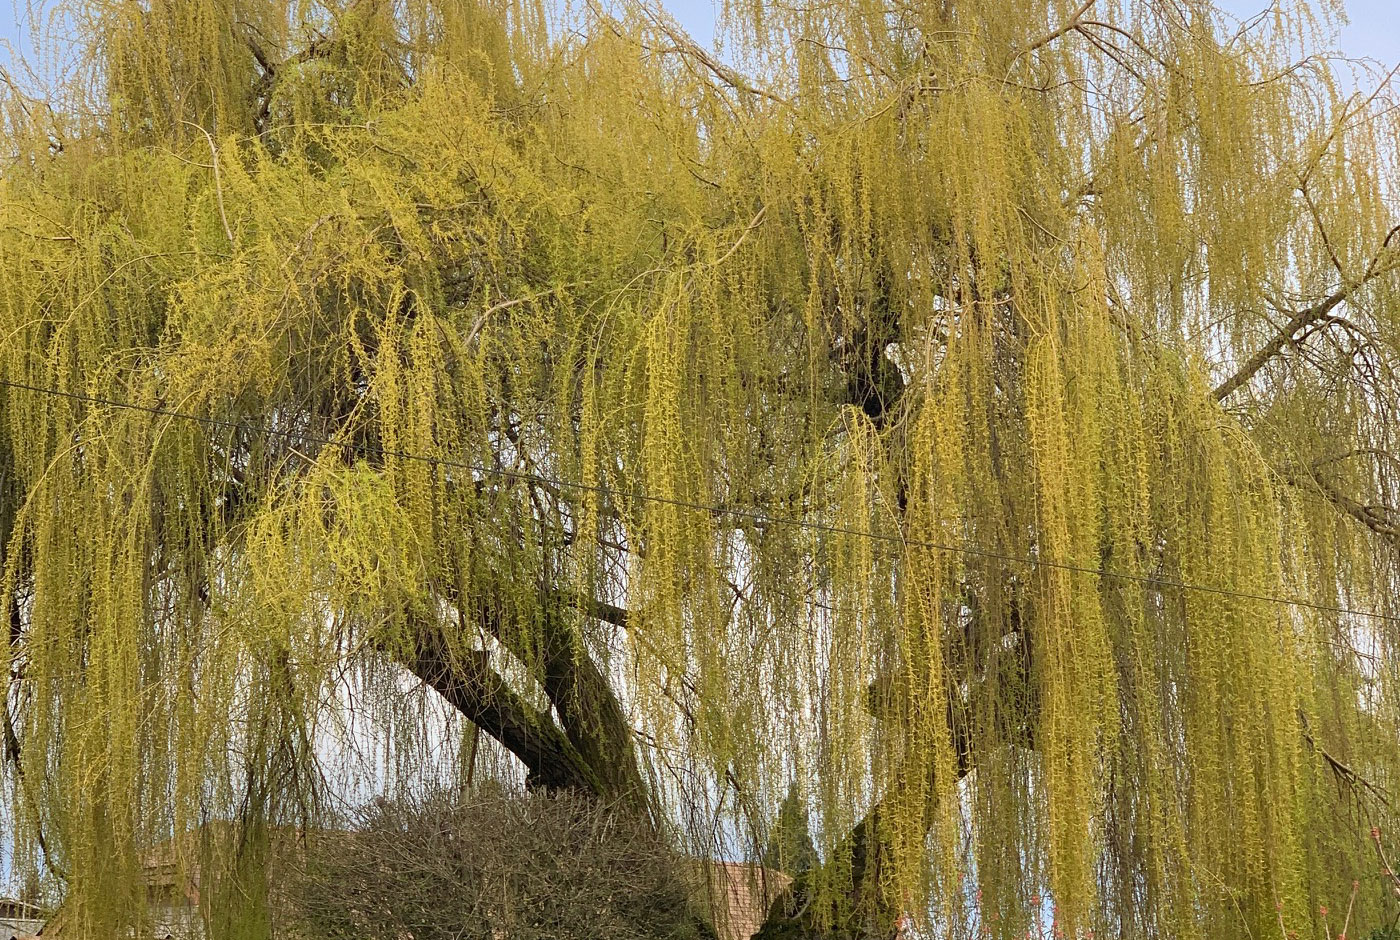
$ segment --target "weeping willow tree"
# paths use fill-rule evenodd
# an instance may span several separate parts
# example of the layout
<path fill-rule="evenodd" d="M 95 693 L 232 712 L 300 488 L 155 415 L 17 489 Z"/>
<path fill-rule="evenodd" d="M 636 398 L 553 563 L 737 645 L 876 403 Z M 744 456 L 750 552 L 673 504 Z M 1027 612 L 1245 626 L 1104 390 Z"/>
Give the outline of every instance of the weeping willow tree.
<path fill-rule="evenodd" d="M 33 871 L 63 903 L 65 934 L 110 937 L 148 920 L 142 859 L 216 819 L 242 832 L 201 895 L 209 923 L 230 936 L 266 934 L 270 832 L 325 824 L 336 801 L 365 796 L 336 755 L 364 751 L 393 778 L 522 772 L 528 787 L 576 790 L 634 809 L 693 853 L 759 844 L 794 780 L 811 810 L 818 861 L 772 909 L 766 936 L 884 936 L 910 918 L 943 936 L 1022 937 L 1047 925 L 1068 937 L 1322 936 L 1351 896 L 1353 935 L 1396 914 L 1386 854 L 1400 852 L 1390 795 L 1400 780 L 1400 192 L 1400 124 L 1387 80 L 1345 69 L 1318 51 L 1340 10 L 1285 3 L 1241 25 L 1201 0 L 833 0 L 812 5 L 730 0 L 722 55 L 700 48 L 656 7 L 557 11 L 514 0 L 84 0 L 58 10 L 74 57 L 42 91 L 6 72 L 0 96 L 0 592 L 8 622 L 3 769 L 16 871 Z"/>

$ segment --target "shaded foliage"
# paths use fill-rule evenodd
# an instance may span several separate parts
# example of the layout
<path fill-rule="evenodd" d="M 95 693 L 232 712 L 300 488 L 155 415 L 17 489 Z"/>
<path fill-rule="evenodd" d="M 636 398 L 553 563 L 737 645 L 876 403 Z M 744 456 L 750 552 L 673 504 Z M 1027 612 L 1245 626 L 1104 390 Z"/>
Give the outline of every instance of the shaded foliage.
<path fill-rule="evenodd" d="M 761 864 L 766 868 L 796 876 L 809 870 L 819 861 L 810 832 L 808 812 L 795 783 L 790 786 L 780 806 L 761 859 Z"/>

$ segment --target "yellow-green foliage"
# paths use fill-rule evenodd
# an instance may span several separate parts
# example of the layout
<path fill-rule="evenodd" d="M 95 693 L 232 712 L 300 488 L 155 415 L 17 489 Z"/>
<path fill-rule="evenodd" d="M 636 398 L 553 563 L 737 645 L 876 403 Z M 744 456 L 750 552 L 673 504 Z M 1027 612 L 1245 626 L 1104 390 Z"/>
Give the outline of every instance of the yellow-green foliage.
<path fill-rule="evenodd" d="M 885 905 L 932 912 L 935 929 L 1021 937 L 1051 899 L 1066 935 L 1236 938 L 1289 928 L 1319 932 L 1318 903 L 1340 908 L 1358 878 L 1355 923 L 1376 924 L 1390 911 L 1368 831 L 1391 817 L 1372 791 L 1397 780 L 1396 621 L 1337 613 L 1338 606 L 1396 614 L 1399 337 L 1394 241 L 1397 121 L 1378 100 L 1344 99 L 1337 71 L 1308 55 L 1329 14 L 1291 5 L 1238 32 L 1201 0 L 731 2 L 726 61 L 699 52 L 655 10 L 571 16 L 505 1 L 101 0 L 71 6 L 85 44 L 72 79 L 33 99 L 10 87 L 0 107 L 0 524 L 10 672 L 7 765 L 17 858 L 61 890 L 74 936 L 104 937 L 147 916 L 139 865 L 150 847 L 211 817 L 315 825 L 325 804 L 324 744 L 348 669 L 375 697 L 385 761 L 409 767 L 436 747 L 401 674 L 427 624 L 468 656 L 488 618 L 501 672 L 538 704 L 551 617 L 569 616 L 634 724 L 662 819 L 714 808 L 734 827 L 759 826 L 794 774 L 808 782 L 825 866 L 812 878 L 840 917 L 851 829 L 878 803 Z M 1316 319 L 1226 394 L 1213 395 L 1298 312 L 1337 292 L 1347 324 Z M 595 598 L 628 609 L 625 631 L 586 618 L 558 598 Z"/>

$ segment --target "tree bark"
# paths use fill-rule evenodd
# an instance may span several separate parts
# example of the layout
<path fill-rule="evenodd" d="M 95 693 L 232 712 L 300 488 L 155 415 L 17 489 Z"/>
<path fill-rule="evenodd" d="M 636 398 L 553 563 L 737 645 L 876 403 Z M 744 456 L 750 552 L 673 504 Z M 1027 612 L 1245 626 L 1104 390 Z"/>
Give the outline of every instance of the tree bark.
<path fill-rule="evenodd" d="M 493 737 L 524 763 L 532 784 L 554 789 L 573 789 L 601 796 L 607 795 L 602 780 L 549 715 L 534 708 L 508 686 L 504 679 L 489 666 L 487 652 L 471 650 L 458 653 L 451 650 L 436 625 L 423 625 L 414 632 L 412 653 L 400 658 L 403 665 L 476 726 Z"/>

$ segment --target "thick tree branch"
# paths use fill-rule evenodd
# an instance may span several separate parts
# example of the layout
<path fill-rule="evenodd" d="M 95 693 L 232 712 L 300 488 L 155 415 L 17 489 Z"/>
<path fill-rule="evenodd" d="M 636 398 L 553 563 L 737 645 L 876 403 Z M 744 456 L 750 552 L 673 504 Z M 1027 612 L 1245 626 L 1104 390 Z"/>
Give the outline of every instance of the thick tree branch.
<path fill-rule="evenodd" d="M 480 650 L 453 655 L 435 624 L 414 624 L 414 654 L 406 666 L 466 717 L 526 763 L 532 778 L 544 786 L 580 788 L 607 799 L 633 803 L 639 811 L 652 812 L 634 748 L 632 731 L 610 682 L 593 660 L 569 616 L 574 607 L 599 620 L 626 625 L 626 610 L 560 590 L 545 588 L 541 594 L 539 643 L 526 643 L 518 631 L 506 629 L 504 612 L 487 597 L 465 603 L 452 589 L 445 592 L 452 602 L 523 664 L 539 682 L 559 719 L 533 708 L 508 687 Z"/>
<path fill-rule="evenodd" d="M 1238 370 L 1215 388 L 1211 394 L 1216 401 L 1222 402 L 1251 379 L 1261 369 L 1283 351 L 1285 347 L 1295 342 L 1297 334 L 1322 319 L 1354 292 L 1360 285 L 1340 289 L 1321 301 L 1293 315 L 1272 339 L 1242 364 Z"/>
<path fill-rule="evenodd" d="M 1030 42 L 1021 53 L 1022 55 L 1039 49 L 1051 43 L 1073 31 L 1078 30 L 1083 23 L 1085 16 L 1098 0 L 1086 0 L 1066 22 L 1056 29 Z"/>
<path fill-rule="evenodd" d="M 4 699 L 0 699 L 0 717 L 3 721 L 3 760 L 11 766 L 17 787 L 33 802 L 23 760 L 22 744 L 15 726 L 9 699 L 11 688 L 15 682 L 23 680 L 23 670 L 10 675 L 10 685 L 3 691 Z M 19 600 L 13 593 L 9 600 L 9 610 L 7 638 L 9 663 L 15 662 L 17 648 L 26 632 Z M 55 858 L 46 836 L 42 818 L 35 825 L 35 838 L 46 868 L 61 881 L 68 881 L 67 871 Z M 0 571 L 4 570 L 4 558 L 0 553 Z"/>
<path fill-rule="evenodd" d="M 549 599 L 560 606 L 575 608 L 587 617 L 626 630 L 630 625 L 629 612 L 622 607 L 595 599 L 582 592 L 566 592 L 551 588 L 548 592 Z"/>
<path fill-rule="evenodd" d="M 1313 488 L 1345 514 L 1400 549 L 1400 515 L 1387 507 L 1380 507 L 1364 504 L 1342 492 L 1336 485 L 1319 474 L 1314 470 L 1309 471 L 1305 479 L 1292 474 L 1285 475 L 1285 479 L 1294 486 Z"/>
<path fill-rule="evenodd" d="M 525 764 L 532 782 L 545 787 L 600 793 L 599 780 L 549 715 L 534 708 L 508 686 L 504 679 L 489 666 L 486 651 L 452 651 L 435 625 L 424 625 L 414 630 L 412 650 L 397 657 L 405 667 L 475 725 L 492 736 Z"/>
<path fill-rule="evenodd" d="M 262 72 L 254 89 L 254 96 L 258 103 L 258 112 L 255 117 L 254 124 L 259 133 L 263 132 L 269 119 L 273 93 L 276 83 L 287 68 L 303 63 L 327 57 L 343 44 L 339 40 L 322 38 L 315 39 L 304 49 L 287 57 L 279 62 L 273 62 L 250 28 L 245 28 L 242 37 Z"/>
<path fill-rule="evenodd" d="M 1327 297 L 1293 315 L 1270 341 L 1242 364 L 1237 371 L 1217 386 L 1212 393 L 1215 400 L 1221 402 L 1252 379 L 1255 374 L 1297 339 L 1297 335 L 1329 315 L 1331 311 L 1373 280 L 1392 268 L 1381 263 L 1400 227 L 1396 225 L 1386 236 L 1379 250 L 1371 260 L 1362 276 L 1351 284 L 1345 284 Z"/>
<path fill-rule="evenodd" d="M 743 75 L 720 62 L 692 40 L 667 17 L 648 7 L 642 7 L 655 27 L 665 34 L 674 45 L 673 51 L 688 59 L 697 62 L 722 83 L 744 95 L 761 97 L 785 108 L 792 108 L 791 102 L 777 94 L 754 84 Z"/>
<path fill-rule="evenodd" d="M 634 748 L 631 729 L 611 684 L 596 664 L 562 608 L 548 603 L 545 608 L 542 659 L 542 685 L 558 713 L 569 742 L 593 772 L 602 788 L 600 795 L 635 803 L 639 810 L 651 811 Z"/>

